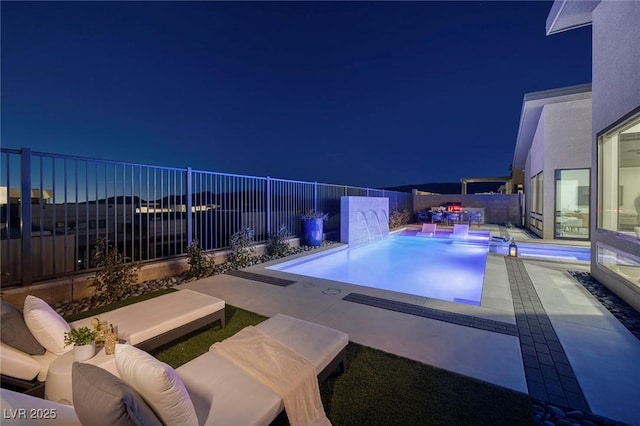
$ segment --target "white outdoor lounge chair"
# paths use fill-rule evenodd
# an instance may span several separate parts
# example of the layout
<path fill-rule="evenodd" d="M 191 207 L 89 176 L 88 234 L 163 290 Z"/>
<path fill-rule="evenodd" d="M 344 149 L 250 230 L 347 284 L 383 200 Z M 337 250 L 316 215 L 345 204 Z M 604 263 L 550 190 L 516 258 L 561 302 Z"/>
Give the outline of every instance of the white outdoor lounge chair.
<path fill-rule="evenodd" d="M 268 424 L 285 415 L 283 402 L 280 396 L 236 365 L 215 351 L 211 350 L 175 370 L 184 383 L 192 400 L 200 425 L 229 425 Z M 346 372 L 346 348 L 349 339 L 347 334 L 337 330 L 317 324 L 284 315 L 278 314 L 256 326 L 260 331 L 300 354 L 314 365 L 320 383 L 337 370 Z"/>
<path fill-rule="evenodd" d="M 433 237 L 435 234 L 437 225 L 434 223 L 423 223 L 421 231 L 417 232 L 415 236 Z"/>
<path fill-rule="evenodd" d="M 453 228 L 453 231 L 451 235 L 450 233 L 450 238 L 465 239 L 468 237 L 469 225 L 467 224 L 455 224 Z"/>

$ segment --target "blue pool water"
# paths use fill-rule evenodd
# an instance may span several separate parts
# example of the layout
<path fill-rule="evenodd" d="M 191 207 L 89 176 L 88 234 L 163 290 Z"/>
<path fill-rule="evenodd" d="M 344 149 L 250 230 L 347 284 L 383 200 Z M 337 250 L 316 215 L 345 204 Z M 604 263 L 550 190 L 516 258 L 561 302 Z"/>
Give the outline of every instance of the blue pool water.
<path fill-rule="evenodd" d="M 384 239 L 364 246 L 343 249 L 311 258 L 303 258 L 275 265 L 268 268 L 295 274 L 309 276 L 438 299 L 480 306 L 486 261 L 488 250 L 488 238 L 467 241 L 448 238 L 424 238 L 412 236 L 391 235 Z"/>

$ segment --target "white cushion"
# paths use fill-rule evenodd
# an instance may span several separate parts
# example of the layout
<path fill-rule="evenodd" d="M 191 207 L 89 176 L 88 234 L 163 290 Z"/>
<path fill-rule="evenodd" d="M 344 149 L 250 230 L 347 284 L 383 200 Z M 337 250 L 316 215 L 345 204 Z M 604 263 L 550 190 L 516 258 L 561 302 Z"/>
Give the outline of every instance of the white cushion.
<path fill-rule="evenodd" d="M 311 362 L 315 366 L 317 375 L 347 346 L 349 339 L 347 334 L 337 330 L 318 324 L 281 314 L 278 314 L 255 326 L 266 335 L 273 338 L 296 352 Z"/>
<path fill-rule="evenodd" d="M 140 394 L 165 424 L 172 425 L 198 425 L 197 417 L 188 393 L 181 379 L 170 366 L 156 359 L 147 353 L 130 345 L 117 344 L 115 356 L 119 377 Z"/>
<path fill-rule="evenodd" d="M 151 338 L 155 337 L 225 308 L 225 301 L 205 294 L 190 290 L 180 290 L 131 305 L 116 309 L 99 315 L 100 319 L 107 322 L 118 326 L 118 337 L 132 345 L 137 345 Z M 87 318 L 70 323 L 75 328 L 86 326 L 91 327 L 90 323 L 92 318 Z"/>
<path fill-rule="evenodd" d="M 23 313 L 26 325 L 39 343 L 49 351 L 57 355 L 63 354 L 72 349 L 73 345 L 65 346 L 64 341 L 64 335 L 71 329 L 68 323 L 43 300 L 34 296 L 29 295 L 25 298 Z"/>
<path fill-rule="evenodd" d="M 186 363 L 176 369 L 177 374 L 181 377 L 189 393 L 200 425 L 269 425 L 285 407 L 279 395 L 247 373 L 241 368 L 228 359 L 214 351 L 209 351 Z"/>
<path fill-rule="evenodd" d="M 41 369 L 40 364 L 32 358 L 32 356 L 0 342 L 0 373 L 7 376 L 19 379 L 28 380 L 32 380 L 37 376 Z"/>

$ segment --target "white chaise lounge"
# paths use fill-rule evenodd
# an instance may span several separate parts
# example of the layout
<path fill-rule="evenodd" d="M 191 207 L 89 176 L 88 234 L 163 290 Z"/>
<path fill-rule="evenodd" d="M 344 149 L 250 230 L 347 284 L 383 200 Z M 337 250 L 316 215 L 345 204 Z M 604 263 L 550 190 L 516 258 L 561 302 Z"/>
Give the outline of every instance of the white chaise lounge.
<path fill-rule="evenodd" d="M 184 289 L 110 311 L 99 315 L 100 319 L 118 326 L 118 336 L 129 344 L 144 350 L 151 350 L 208 324 L 219 321 L 222 329 L 226 326 L 224 312 L 225 304 L 223 300 L 192 290 Z M 85 326 L 91 327 L 91 317 L 69 323 L 74 328 Z"/>
<path fill-rule="evenodd" d="M 432 237 L 435 235 L 437 225 L 434 223 L 423 223 L 421 231 L 417 232 L 415 236 Z"/>
<path fill-rule="evenodd" d="M 467 224 L 455 224 L 453 228 L 452 234 L 450 234 L 450 238 L 466 239 L 468 236 L 469 229 L 469 225 Z"/>
<path fill-rule="evenodd" d="M 225 326 L 225 302 L 217 298 L 190 290 L 180 290 L 101 314 L 100 319 L 118 326 L 119 337 L 127 342 L 144 350 L 149 350 L 162 345 L 213 322 L 220 321 L 221 328 Z M 70 347 L 65 348 L 63 341 L 66 322 L 42 300 L 28 295 L 24 307 L 36 306 L 33 310 L 29 310 L 40 322 L 36 330 L 30 329 L 25 332 L 31 332 L 30 338 L 35 337 L 46 350 L 43 355 L 31 355 L 0 341 L 0 371 L 2 378 L 3 388 L 7 385 L 37 396 L 44 396 L 44 383 L 47 378 L 49 366 L 68 351 Z M 70 322 L 71 328 L 90 326 L 91 318 Z"/>
<path fill-rule="evenodd" d="M 267 425 L 283 413 L 284 406 L 280 396 L 223 356 L 214 351 L 210 351 L 176 369 L 186 388 L 193 403 L 199 424 L 214 425 Z M 348 335 L 340 331 L 289 316 L 278 314 L 256 326 L 260 331 L 290 348 L 311 362 L 315 367 L 319 381 L 323 381 L 339 367 L 343 373 L 346 368 L 346 347 L 348 343 Z"/>

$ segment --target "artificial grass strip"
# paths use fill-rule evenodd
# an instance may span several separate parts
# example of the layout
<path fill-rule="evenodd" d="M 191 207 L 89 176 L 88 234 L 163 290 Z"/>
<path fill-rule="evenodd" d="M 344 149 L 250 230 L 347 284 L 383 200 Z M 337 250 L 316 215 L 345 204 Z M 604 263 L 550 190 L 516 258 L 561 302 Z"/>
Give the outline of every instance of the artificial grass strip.
<path fill-rule="evenodd" d="M 89 317 L 95 316 L 122 307 L 160 296 L 169 293 L 179 290 L 170 288 L 168 289 L 163 289 L 144 294 L 137 296 L 127 298 L 114 303 L 74 314 L 63 317 L 67 322 L 71 322 Z"/>
<path fill-rule="evenodd" d="M 347 351 L 348 366 L 346 374 L 331 377 L 321 385 L 321 394 L 326 413 L 334 425 L 494 425 L 532 425 L 531 401 L 526 395 L 380 351 L 350 342 Z"/>
<path fill-rule="evenodd" d="M 202 328 L 184 336 L 183 337 L 168 344 L 149 352 L 155 357 L 161 361 L 166 363 L 172 367 L 176 368 L 185 363 L 208 351 L 210 346 L 214 343 L 221 341 L 235 334 L 245 327 L 251 325 L 256 325 L 268 318 L 227 304 L 225 307 L 226 325 L 224 329 L 219 328 L 219 323 L 215 323 Z"/>

